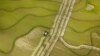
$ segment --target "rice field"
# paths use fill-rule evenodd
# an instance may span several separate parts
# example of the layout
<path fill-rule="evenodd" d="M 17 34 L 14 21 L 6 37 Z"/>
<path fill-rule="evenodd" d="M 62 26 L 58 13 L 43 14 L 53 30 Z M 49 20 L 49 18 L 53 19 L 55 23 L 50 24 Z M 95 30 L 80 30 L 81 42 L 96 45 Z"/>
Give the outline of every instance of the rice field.
<path fill-rule="evenodd" d="M 40 41 L 40 39 L 44 37 L 43 34 L 46 31 L 50 32 L 49 31 L 49 30 L 52 26 L 56 15 L 58 12 L 60 5 L 62 1 L 63 0 L 0 0 L 0 56 L 31 56 L 32 53 L 36 48 Z M 63 37 L 66 42 L 67 43 L 74 46 L 85 45 L 93 46 L 96 47 L 100 48 L 100 0 L 76 0 L 76 1 L 71 17 L 69 21 L 68 26 L 66 29 L 66 31 L 64 37 Z M 67 47 L 66 47 L 59 41 L 58 41 L 53 50 L 51 54 L 51 56 L 100 56 L 100 51 L 99 51 L 92 49 L 75 49 Z"/>

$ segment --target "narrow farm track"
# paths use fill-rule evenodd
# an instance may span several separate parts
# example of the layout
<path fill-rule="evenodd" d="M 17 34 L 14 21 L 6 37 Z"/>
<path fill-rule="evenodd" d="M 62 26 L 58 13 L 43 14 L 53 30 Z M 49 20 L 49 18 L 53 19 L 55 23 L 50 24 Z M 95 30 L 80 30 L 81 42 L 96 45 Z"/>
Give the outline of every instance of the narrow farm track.
<path fill-rule="evenodd" d="M 56 43 L 60 36 L 63 36 L 68 22 L 69 20 L 69 17 L 70 17 L 73 6 L 75 2 L 74 0 L 68 1 L 68 0 L 63 0 L 60 10 L 61 13 L 58 14 L 56 19 L 55 19 L 53 27 L 50 32 L 51 35 L 50 35 L 51 37 L 47 38 L 48 39 L 43 42 L 44 43 L 44 46 L 41 46 L 35 55 L 35 53 L 32 56 L 49 56 L 54 46 L 55 46 Z M 63 8 L 65 8 L 65 10 L 63 10 Z M 61 11 L 61 8 L 62 8 L 62 11 Z M 59 14 L 61 14 L 60 16 Z M 56 25 L 56 23 L 58 24 Z M 64 7 L 62 8 L 62 7 Z M 66 7 L 68 7 L 66 8 Z M 64 13 L 62 14 L 62 13 Z M 59 19 L 57 20 L 57 19 Z M 64 5 L 63 5 L 64 4 Z M 59 15 L 59 16 L 58 15 Z M 40 52 L 41 51 L 41 52 Z"/>

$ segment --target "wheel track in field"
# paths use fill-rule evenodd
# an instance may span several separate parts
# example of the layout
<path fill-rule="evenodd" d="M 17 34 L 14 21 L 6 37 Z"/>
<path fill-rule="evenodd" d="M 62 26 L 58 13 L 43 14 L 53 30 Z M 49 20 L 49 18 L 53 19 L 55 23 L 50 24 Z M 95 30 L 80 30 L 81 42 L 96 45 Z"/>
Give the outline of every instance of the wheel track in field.
<path fill-rule="evenodd" d="M 39 48 L 38 52 L 37 51 L 35 56 L 48 56 L 50 53 L 55 45 L 58 39 L 59 39 L 59 34 L 61 34 L 62 37 L 64 34 L 68 22 L 68 20 L 71 14 L 71 11 L 73 7 L 72 7 L 74 2 L 73 0 L 72 1 L 69 1 L 68 5 L 67 6 L 69 7 L 69 6 L 71 6 L 71 8 L 68 8 L 65 10 L 65 13 L 63 12 L 63 9 L 61 13 L 64 13 L 65 15 L 63 16 L 64 18 L 61 17 L 61 18 L 59 17 L 55 19 L 53 27 L 54 29 L 51 29 L 51 31 L 50 34 L 52 37 L 49 39 L 50 38 L 46 39 L 46 41 L 43 42 L 45 44 L 46 43 L 46 45 L 44 46 L 45 48 L 43 48 L 43 50 L 42 50 L 42 47 Z M 67 4 L 68 1 L 63 0 L 62 4 L 63 2 Z M 58 21 L 56 26 L 56 22 L 58 18 Z M 31 55 L 34 56 L 34 53 Z M 69 4 L 72 3 L 72 5 Z M 57 32 L 60 32 L 57 34 Z M 49 43 L 52 43 L 49 45 Z M 68 16 L 68 18 L 66 18 Z M 62 19 L 61 21 L 60 19 Z M 59 31 L 57 29 L 59 29 Z M 52 34 L 54 34 L 54 36 Z M 57 36 L 55 36 L 56 34 Z M 47 41 L 48 43 L 46 43 Z M 64 6 L 65 9 L 65 6 Z M 70 11 L 68 12 L 68 11 Z M 68 15 L 67 14 L 68 13 Z M 58 23 L 58 22 L 60 22 Z M 65 28 L 63 29 L 63 28 Z M 48 49 L 48 48 L 50 48 Z M 40 51 L 42 51 L 40 52 Z M 73 2 L 72 1 L 73 1 Z M 62 5 L 61 6 L 62 6 Z M 59 14 L 58 15 L 59 15 Z M 60 16 L 61 16 L 61 15 Z M 66 16 L 67 15 L 67 16 Z M 60 24 L 61 24 L 61 25 Z M 59 26 L 59 27 L 58 26 Z M 58 28 L 57 27 L 58 27 Z M 61 30 L 61 31 L 60 31 Z M 56 32 L 57 31 L 57 32 Z M 62 32 L 61 32 L 62 31 Z M 55 36 L 55 37 L 54 36 Z M 50 40 L 50 41 L 49 41 Z M 48 42 L 49 41 L 49 42 Z M 46 53 L 47 52 L 47 53 Z"/>

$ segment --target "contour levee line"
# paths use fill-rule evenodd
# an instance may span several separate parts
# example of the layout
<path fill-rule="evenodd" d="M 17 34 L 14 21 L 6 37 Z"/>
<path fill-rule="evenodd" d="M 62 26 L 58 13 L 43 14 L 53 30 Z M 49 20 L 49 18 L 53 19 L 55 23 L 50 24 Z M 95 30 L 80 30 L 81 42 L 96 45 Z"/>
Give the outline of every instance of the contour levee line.
<path fill-rule="evenodd" d="M 65 14 L 64 17 L 65 18 L 62 22 L 61 27 L 62 27 L 58 33 L 58 34 L 57 38 L 56 38 L 48 51 L 48 53 L 44 56 L 49 56 L 49 55 L 51 52 L 58 39 L 61 34 L 62 36 L 62 32 L 64 36 L 64 34 L 65 30 L 62 29 L 66 29 L 67 23 L 68 25 L 69 18 L 71 14 L 72 9 L 74 5 L 75 1 L 71 0 L 73 1 L 69 0 L 73 3 L 70 3 L 71 5 L 69 9 L 68 10 L 67 9 L 65 13 L 69 15 L 66 16 Z M 69 10 L 71 11 L 68 11 Z M 69 13 L 68 14 L 68 12 L 69 12 Z M 66 19 L 66 17 L 67 17 L 67 18 Z M 64 21 L 65 21 L 65 22 L 64 23 Z"/>
<path fill-rule="evenodd" d="M 65 46 L 69 48 L 76 49 L 82 49 L 83 48 L 88 49 L 92 49 L 98 51 L 100 51 L 100 48 L 94 46 L 84 45 L 83 44 L 78 46 L 71 45 L 69 44 L 61 37 L 60 40 L 64 45 Z"/>

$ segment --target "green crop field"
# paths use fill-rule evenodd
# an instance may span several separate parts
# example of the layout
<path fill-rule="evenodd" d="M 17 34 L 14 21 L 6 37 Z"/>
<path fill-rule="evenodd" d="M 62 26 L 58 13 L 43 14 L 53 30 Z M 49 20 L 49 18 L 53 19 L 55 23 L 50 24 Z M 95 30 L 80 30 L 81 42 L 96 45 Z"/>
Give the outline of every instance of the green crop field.
<path fill-rule="evenodd" d="M 44 37 L 43 34 L 46 31 L 50 32 L 49 31 L 49 29 L 52 27 L 54 19 L 58 12 L 60 5 L 62 1 L 63 0 L 0 0 L 0 56 L 31 56 L 31 55 L 34 51 L 41 39 L 42 38 Z M 74 6 L 72 14 L 67 27 L 66 30 L 64 37 L 64 40 L 71 45 L 76 45 L 74 46 L 81 45 L 85 45 L 94 46 L 100 48 L 100 0 L 76 0 L 75 6 Z M 51 54 L 51 56 L 100 56 L 100 51 L 97 51 L 93 49 L 76 49 L 72 49 L 68 47 L 66 47 L 59 41 L 58 41 L 53 50 Z"/>

